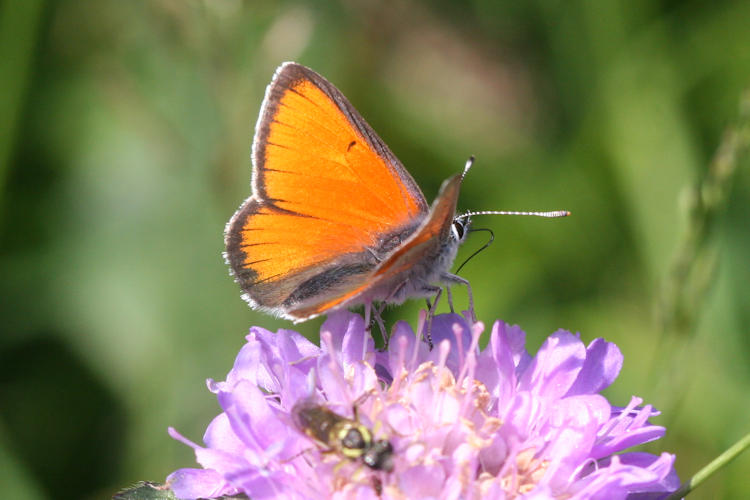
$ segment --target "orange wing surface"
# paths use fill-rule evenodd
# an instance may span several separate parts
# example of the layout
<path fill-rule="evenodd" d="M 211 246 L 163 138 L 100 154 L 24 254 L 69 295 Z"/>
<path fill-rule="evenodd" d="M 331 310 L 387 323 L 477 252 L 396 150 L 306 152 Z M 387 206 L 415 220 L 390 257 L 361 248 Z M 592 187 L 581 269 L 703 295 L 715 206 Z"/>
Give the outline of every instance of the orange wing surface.
<path fill-rule="evenodd" d="M 428 216 L 416 230 L 367 276 L 362 283 L 345 292 L 327 300 L 322 300 L 310 306 L 306 306 L 291 313 L 298 318 L 313 317 L 335 307 L 344 304 L 362 294 L 375 290 L 388 293 L 399 290 L 403 286 L 413 281 L 416 275 L 425 278 L 416 282 L 428 282 L 427 276 L 431 269 L 420 269 L 420 264 L 427 263 L 440 265 L 439 260 L 444 253 L 443 243 L 448 241 L 455 212 L 462 179 L 459 174 L 444 182 Z M 382 295 L 377 299 L 384 299 Z M 392 301 L 396 297 L 389 297 Z"/>
<path fill-rule="evenodd" d="M 413 235 L 384 262 L 378 266 L 375 275 L 381 279 L 397 275 L 415 267 L 416 263 L 426 260 L 432 262 L 442 253 L 441 244 L 449 240 L 449 235 L 456 211 L 458 198 L 462 179 L 462 175 L 455 175 L 444 182 L 430 212 L 429 217 Z"/>
<path fill-rule="evenodd" d="M 227 248 L 226 257 L 249 302 L 256 307 L 284 316 L 298 305 L 308 303 L 324 291 L 329 300 L 349 293 L 363 286 L 363 280 L 385 255 L 409 236 L 426 216 L 428 206 L 417 185 L 395 156 L 339 91 L 316 72 L 294 63 L 286 63 L 279 68 L 267 90 L 253 145 L 253 193 L 229 221 L 225 237 Z"/>

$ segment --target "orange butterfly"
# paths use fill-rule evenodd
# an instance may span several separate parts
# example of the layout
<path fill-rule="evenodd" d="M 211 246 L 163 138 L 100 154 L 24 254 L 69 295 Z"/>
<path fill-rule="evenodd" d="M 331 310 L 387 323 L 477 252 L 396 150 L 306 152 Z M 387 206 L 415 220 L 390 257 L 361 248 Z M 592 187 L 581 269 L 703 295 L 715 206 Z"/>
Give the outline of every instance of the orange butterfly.
<path fill-rule="evenodd" d="M 439 298 L 441 290 L 435 283 L 470 285 L 465 279 L 448 272 L 473 214 L 455 215 L 462 174 L 446 179 L 431 207 L 407 170 L 338 89 L 314 71 L 292 62 L 281 64 L 268 86 L 254 136 L 252 193 L 228 222 L 225 233 L 226 259 L 250 306 L 298 322 L 344 307 L 365 303 L 367 319 L 373 302 L 400 303 L 412 296 Z M 474 312 L 469 288 L 470 309 Z"/>

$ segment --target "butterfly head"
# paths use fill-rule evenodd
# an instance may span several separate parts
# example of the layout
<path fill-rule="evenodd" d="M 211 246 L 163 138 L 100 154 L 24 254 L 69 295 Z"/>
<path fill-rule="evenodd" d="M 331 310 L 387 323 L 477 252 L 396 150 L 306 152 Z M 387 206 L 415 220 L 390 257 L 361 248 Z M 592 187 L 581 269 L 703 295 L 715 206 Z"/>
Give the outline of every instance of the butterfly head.
<path fill-rule="evenodd" d="M 465 215 L 459 215 L 455 217 L 452 222 L 451 229 L 451 238 L 456 241 L 459 245 L 463 243 L 467 236 L 471 225 L 471 217 L 467 214 Z"/>

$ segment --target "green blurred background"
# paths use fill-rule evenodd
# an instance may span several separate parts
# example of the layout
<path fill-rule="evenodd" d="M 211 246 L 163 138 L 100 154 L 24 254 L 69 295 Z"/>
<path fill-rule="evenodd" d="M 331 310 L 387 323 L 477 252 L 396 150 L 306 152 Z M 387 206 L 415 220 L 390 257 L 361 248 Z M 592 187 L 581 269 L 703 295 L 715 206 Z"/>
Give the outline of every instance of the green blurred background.
<path fill-rule="evenodd" d="M 23 0 L 0 3 L 0 482 L 4 499 L 103 498 L 139 479 L 161 480 L 174 469 L 195 464 L 191 450 L 166 436 L 170 424 L 197 442 L 219 407 L 203 381 L 225 377 L 250 325 L 290 328 L 291 324 L 252 312 L 242 301 L 221 257 L 224 224 L 250 191 L 250 144 L 265 87 L 280 62 L 293 59 L 317 70 L 340 88 L 406 165 L 431 201 L 443 179 L 460 170 L 469 154 L 478 158 L 463 187 L 461 209 L 572 210 L 573 217 L 555 221 L 516 217 L 476 218 L 475 225 L 494 229 L 497 241 L 461 272 L 473 283 L 479 318 L 520 324 L 527 332 L 532 352 L 558 327 L 580 332 L 585 342 L 600 336 L 617 343 L 626 355 L 623 372 L 607 396 L 623 406 L 634 393 L 665 412 L 655 421 L 668 427 L 667 437 L 646 449 L 677 453 L 677 471 L 685 478 L 750 430 L 750 175 L 746 156 L 713 172 L 709 168 L 727 127 L 737 121 L 741 91 L 750 84 L 750 1 L 731 1 L 389 1 L 293 2 L 214 0 L 197 1 Z M 690 498 L 747 498 L 750 494 L 750 456 L 745 455 L 714 477 Z M 389 311 L 387 321 L 406 318 L 415 324 L 420 300 Z M 464 245 L 459 260 L 485 242 L 481 232 Z M 298 326 L 306 334 L 316 335 L 321 320 Z M 465 304 L 465 291 L 456 290 L 456 303 Z"/>

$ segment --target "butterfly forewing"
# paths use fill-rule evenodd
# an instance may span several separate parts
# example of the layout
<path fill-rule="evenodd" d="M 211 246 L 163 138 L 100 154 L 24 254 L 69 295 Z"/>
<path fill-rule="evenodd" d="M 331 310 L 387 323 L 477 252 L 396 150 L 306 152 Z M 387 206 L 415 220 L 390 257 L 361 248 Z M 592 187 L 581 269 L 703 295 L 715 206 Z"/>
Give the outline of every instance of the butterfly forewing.
<path fill-rule="evenodd" d="M 296 64 L 283 65 L 269 88 L 254 144 L 255 186 L 262 198 L 276 207 L 307 215 L 337 222 L 342 225 L 355 228 L 372 237 L 408 222 L 427 210 L 427 204 L 413 179 L 341 93 L 316 73 Z"/>
<path fill-rule="evenodd" d="M 316 73 L 297 64 L 288 63 L 280 67 L 268 89 L 256 130 L 253 148 L 253 194 L 229 221 L 226 234 L 227 258 L 238 281 L 252 305 L 284 315 L 301 304 L 309 306 L 322 302 L 314 296 L 325 289 L 326 301 L 334 301 L 366 286 L 364 280 L 376 266 L 382 253 L 409 236 L 426 216 L 427 204 L 416 184 L 397 159 L 336 88 Z"/>
<path fill-rule="evenodd" d="M 420 288 L 430 282 L 440 280 L 442 270 L 450 264 L 454 255 L 446 251 L 444 244 L 448 241 L 461 183 L 461 176 L 457 175 L 445 181 L 429 213 L 420 226 L 385 259 L 376 265 L 360 285 L 335 295 L 321 294 L 317 301 L 311 301 L 290 311 L 290 316 L 296 318 L 312 317 L 351 301 L 356 303 L 358 298 L 396 302 L 403 300 L 403 296 L 420 293 Z M 451 261 L 446 263 L 439 261 L 447 256 Z"/>
<path fill-rule="evenodd" d="M 449 234 L 455 212 L 462 179 L 459 174 L 445 181 L 430 211 L 428 216 L 422 224 L 388 259 L 378 266 L 374 276 L 381 278 L 397 275 L 414 268 L 420 262 L 433 262 L 442 253 L 441 244 L 449 239 Z"/>

